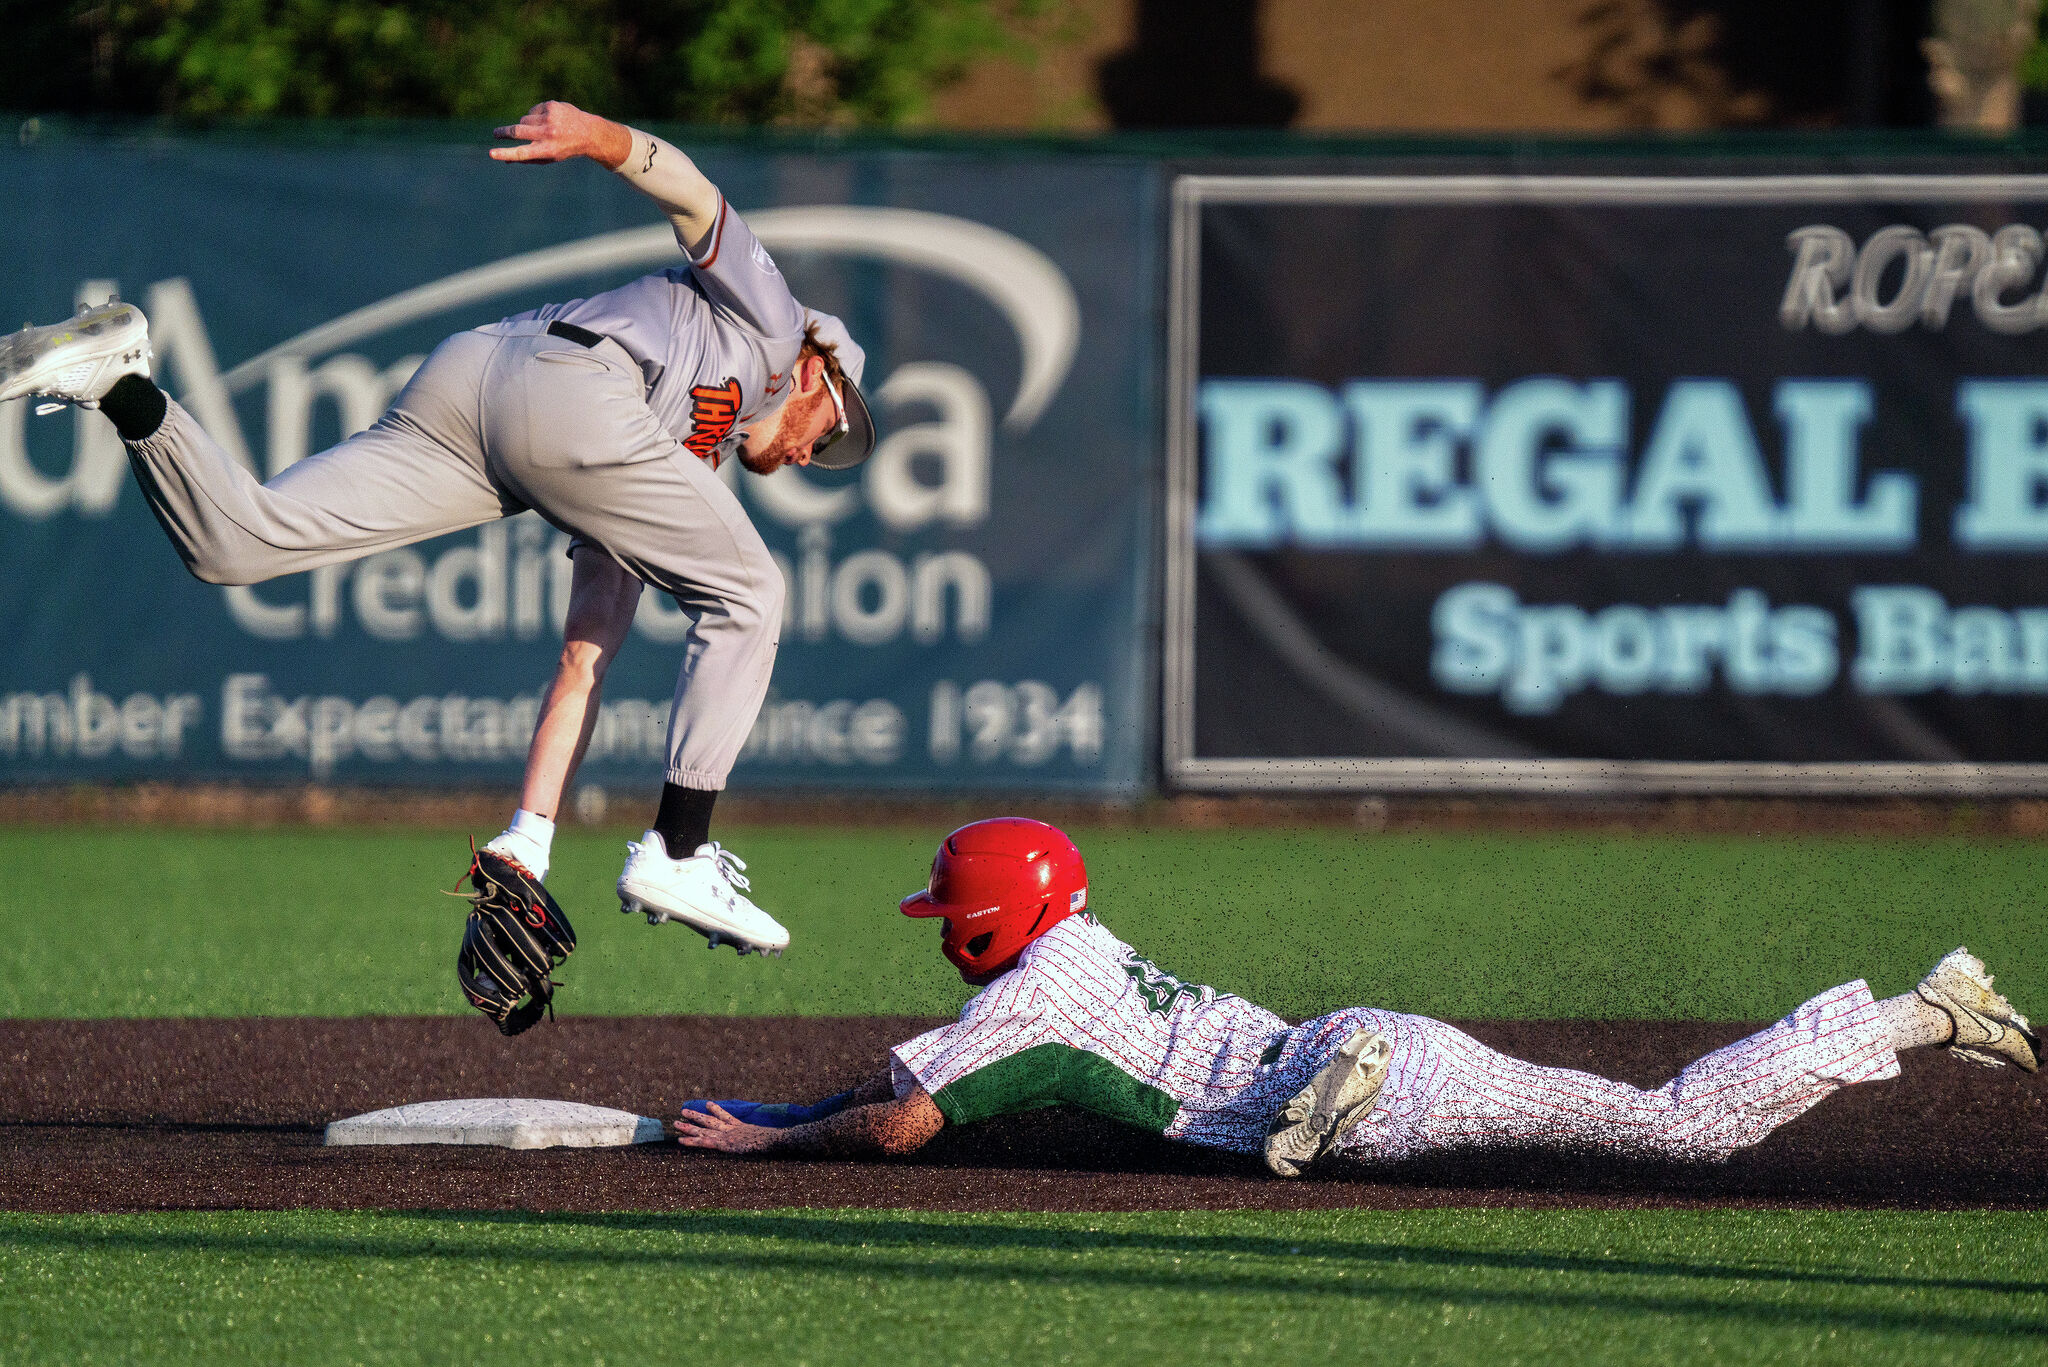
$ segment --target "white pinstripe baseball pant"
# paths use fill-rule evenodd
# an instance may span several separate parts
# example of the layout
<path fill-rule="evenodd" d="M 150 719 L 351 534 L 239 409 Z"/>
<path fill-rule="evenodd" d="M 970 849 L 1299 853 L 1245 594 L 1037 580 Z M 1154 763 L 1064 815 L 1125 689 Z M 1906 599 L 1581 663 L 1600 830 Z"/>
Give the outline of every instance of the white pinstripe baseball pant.
<path fill-rule="evenodd" d="M 1898 1076 L 1898 1060 L 1869 988 L 1859 979 L 1822 993 L 1766 1029 L 1696 1060 L 1665 1086 L 1647 1091 L 1578 1071 L 1534 1065 L 1499 1053 L 1449 1025 L 1427 1018 L 1363 1008 L 1333 1014 L 1299 1027 L 1316 1041 L 1305 1053 L 1323 1057 L 1360 1025 L 1388 1033 L 1393 1045 L 1387 1080 L 1372 1113 L 1340 1142 L 1339 1151 L 1354 1157 L 1400 1159 L 1431 1152 L 1528 1147 L 1681 1159 L 1721 1159 L 1748 1147 L 1844 1085 Z"/>

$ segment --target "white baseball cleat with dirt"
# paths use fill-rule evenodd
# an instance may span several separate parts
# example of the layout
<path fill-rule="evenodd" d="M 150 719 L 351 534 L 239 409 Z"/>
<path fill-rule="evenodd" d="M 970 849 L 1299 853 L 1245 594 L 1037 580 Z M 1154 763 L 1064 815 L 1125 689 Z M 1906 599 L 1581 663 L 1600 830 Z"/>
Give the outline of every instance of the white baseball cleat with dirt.
<path fill-rule="evenodd" d="M 650 925 L 674 920 L 706 935 L 712 947 L 730 943 L 739 954 L 780 955 L 790 942 L 789 932 L 739 891 L 750 887 L 742 861 L 713 841 L 699 846 L 693 856 L 680 860 L 671 858 L 659 833 L 649 830 L 638 843 L 629 843 L 629 856 L 617 884 L 622 913 L 644 913 Z"/>
<path fill-rule="evenodd" d="M 1265 1141 L 1264 1156 L 1268 1168 L 1281 1178 L 1299 1177 L 1301 1170 L 1324 1154 L 1371 1110 L 1385 1081 L 1391 1053 L 1390 1040 L 1376 1032 L 1361 1028 L 1349 1036 L 1309 1084 L 1282 1106 Z"/>
<path fill-rule="evenodd" d="M 34 395 L 51 401 L 37 406 L 39 415 L 72 404 L 91 409 L 121 377 L 132 374 L 148 377 L 152 355 L 147 322 L 139 307 L 117 301 L 84 309 L 66 322 L 42 327 L 29 327 L 0 339 L 0 402 Z"/>
<path fill-rule="evenodd" d="M 1993 1067 L 2012 1063 L 2031 1073 L 2039 1068 L 2039 1040 L 2029 1023 L 1993 985 L 1993 978 L 1979 959 L 1960 947 L 1943 958 L 1915 989 L 1920 998 L 1944 1010 L 1955 1023 L 1955 1035 L 1947 1046 L 1960 1060 Z"/>

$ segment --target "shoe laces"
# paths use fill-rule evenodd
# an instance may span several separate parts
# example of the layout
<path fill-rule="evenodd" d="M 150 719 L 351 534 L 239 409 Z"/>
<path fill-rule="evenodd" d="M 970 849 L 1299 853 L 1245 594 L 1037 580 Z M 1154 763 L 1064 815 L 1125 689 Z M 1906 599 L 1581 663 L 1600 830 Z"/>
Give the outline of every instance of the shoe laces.
<path fill-rule="evenodd" d="M 740 871 L 746 868 L 745 862 L 734 854 L 714 841 L 709 843 L 710 857 L 719 873 L 734 887 L 743 890 L 750 888 L 750 880 Z"/>

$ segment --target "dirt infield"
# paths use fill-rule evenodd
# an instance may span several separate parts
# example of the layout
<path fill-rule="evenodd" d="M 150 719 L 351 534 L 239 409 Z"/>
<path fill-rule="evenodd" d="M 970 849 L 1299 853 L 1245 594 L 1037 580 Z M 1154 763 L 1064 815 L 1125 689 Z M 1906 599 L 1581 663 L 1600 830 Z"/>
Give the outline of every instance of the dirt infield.
<path fill-rule="evenodd" d="M 690 1097 L 812 1098 L 850 1085 L 880 1068 L 886 1047 L 935 1022 L 901 1018 L 784 1019 L 697 1017 L 564 1019 L 507 1042 L 476 1018 L 420 1018 L 0 1022 L 0 1208 L 47 1211 L 333 1208 L 604 1210 L 801 1206 L 1080 1210 L 1471 1206 L 1773 1205 L 2038 1208 L 2048 1204 L 2048 1086 L 2015 1071 L 1974 1069 L 1927 1050 L 1906 1057 L 1904 1078 L 1848 1090 L 1725 1166 L 1691 1168 L 1500 1156 L 1373 1169 L 1352 1165 L 1291 1184 L 1267 1178 L 1255 1160 L 1173 1145 L 1078 1114 L 1049 1110 L 949 1132 L 911 1160 L 865 1163 L 733 1160 L 660 1145 L 631 1150 L 526 1152 L 468 1148 L 323 1149 L 319 1133 L 327 1120 L 413 1100 L 514 1095 L 589 1101 L 664 1116 Z M 1526 1058 L 1656 1085 L 1696 1055 L 1740 1036 L 1747 1026 L 1709 1023 L 1464 1022 L 1483 1041 Z"/>

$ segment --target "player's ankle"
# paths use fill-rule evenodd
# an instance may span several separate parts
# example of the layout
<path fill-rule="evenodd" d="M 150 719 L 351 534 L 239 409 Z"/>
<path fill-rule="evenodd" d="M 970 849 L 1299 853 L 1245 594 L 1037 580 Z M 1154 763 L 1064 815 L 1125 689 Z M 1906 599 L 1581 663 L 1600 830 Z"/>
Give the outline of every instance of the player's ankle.
<path fill-rule="evenodd" d="M 687 788 L 671 782 L 664 785 L 659 809 L 652 829 L 659 835 L 670 858 L 679 860 L 691 857 L 699 847 L 708 842 L 712 811 L 718 794 L 718 790 Z"/>
<path fill-rule="evenodd" d="M 99 407 L 114 423 L 122 439 L 128 442 L 140 442 L 155 434 L 167 415 L 168 401 L 162 391 L 146 376 L 130 374 L 119 379 L 99 401 Z"/>
<path fill-rule="evenodd" d="M 1946 1044 L 1953 1040 L 1956 1030 L 1954 1020 L 1946 1010 L 1911 991 L 1877 1002 L 1893 1048 L 1897 1050 Z"/>
<path fill-rule="evenodd" d="M 487 847 L 517 861 L 538 880 L 545 881 L 551 861 L 551 845 L 555 827 L 552 820 L 521 808 L 515 814 L 507 829 L 491 841 Z"/>

